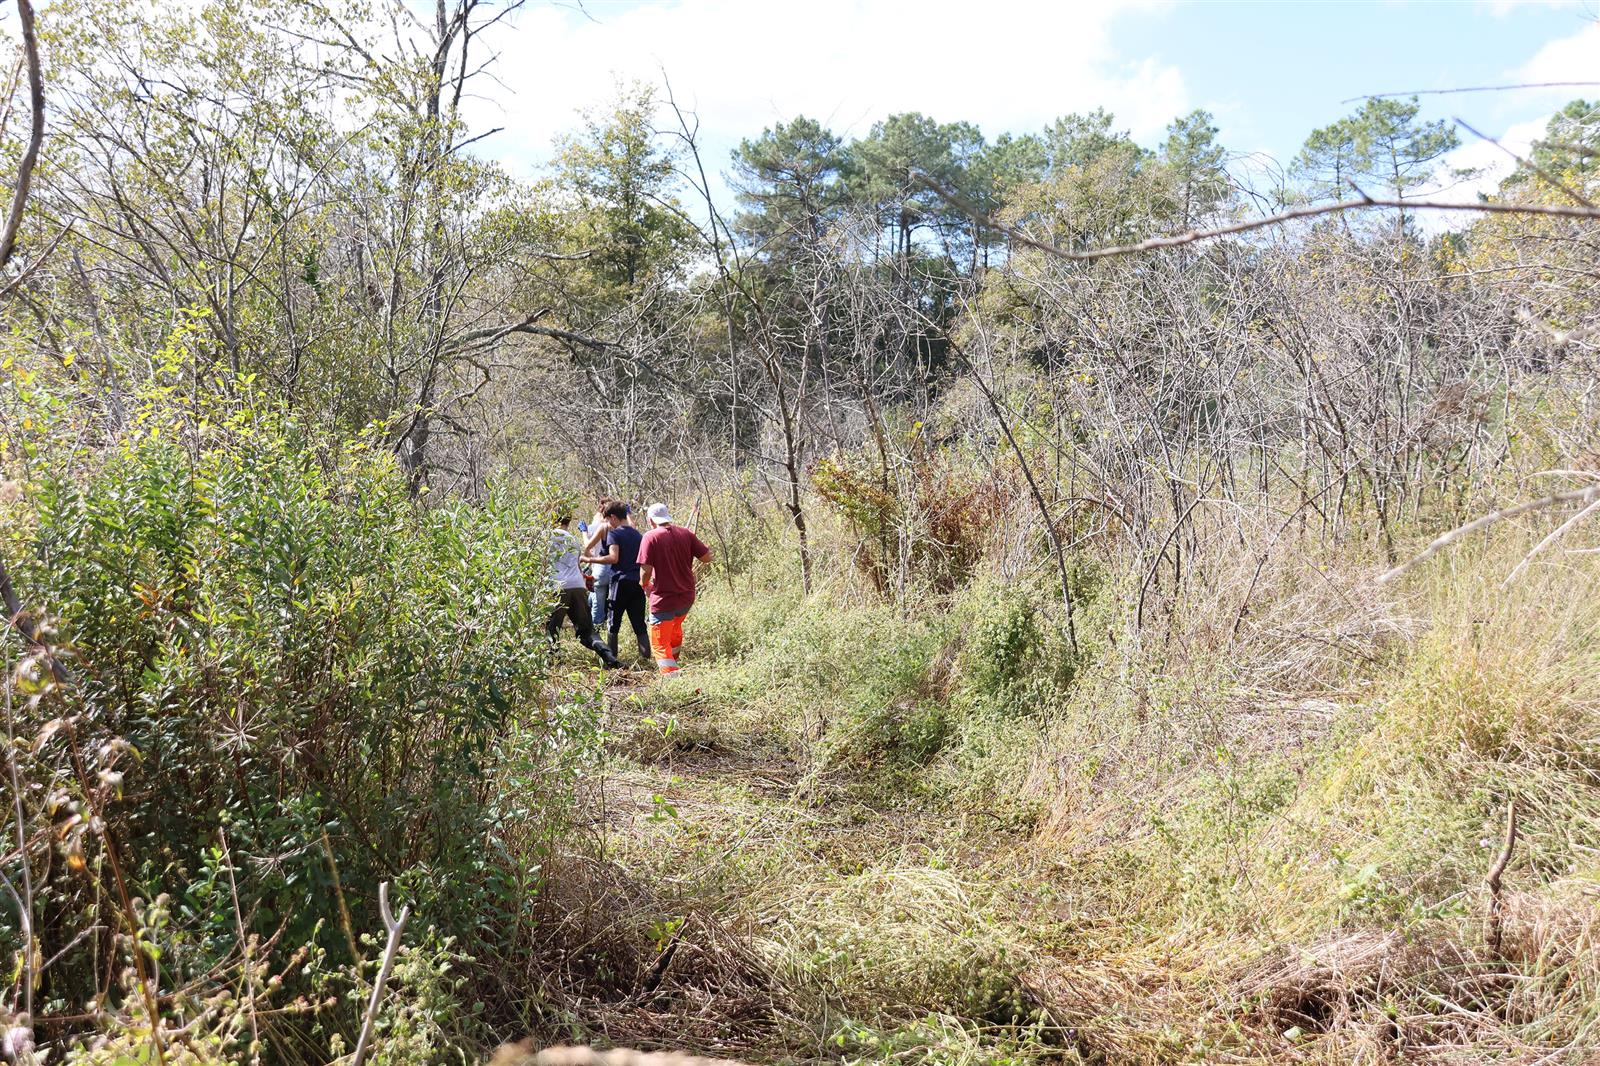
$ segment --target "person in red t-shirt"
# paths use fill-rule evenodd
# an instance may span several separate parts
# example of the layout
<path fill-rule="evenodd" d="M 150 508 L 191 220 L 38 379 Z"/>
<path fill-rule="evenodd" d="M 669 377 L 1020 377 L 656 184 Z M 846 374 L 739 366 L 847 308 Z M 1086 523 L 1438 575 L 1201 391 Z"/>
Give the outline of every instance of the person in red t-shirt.
<path fill-rule="evenodd" d="M 638 554 L 641 585 L 648 594 L 650 644 L 659 669 L 663 675 L 678 672 L 683 620 L 693 605 L 696 592 L 694 561 L 710 561 L 711 551 L 693 532 L 673 523 L 665 503 L 655 503 L 648 508 L 648 518 L 652 528 L 644 535 Z"/>

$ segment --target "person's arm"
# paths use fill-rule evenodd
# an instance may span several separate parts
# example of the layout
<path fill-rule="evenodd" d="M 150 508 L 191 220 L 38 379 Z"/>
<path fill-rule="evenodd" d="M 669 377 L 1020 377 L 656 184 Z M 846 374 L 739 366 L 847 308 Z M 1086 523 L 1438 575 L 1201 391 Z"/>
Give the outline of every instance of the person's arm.
<path fill-rule="evenodd" d="M 654 537 L 648 532 L 641 539 L 636 559 L 640 573 L 640 587 L 647 592 L 651 589 L 653 583 L 654 567 L 651 562 L 653 554 L 653 545 Z"/>
<path fill-rule="evenodd" d="M 706 545 L 696 536 L 692 547 L 693 555 L 697 562 L 704 564 L 709 564 L 712 560 L 712 550 Z"/>
<path fill-rule="evenodd" d="M 612 543 L 607 554 L 603 555 L 596 555 L 586 554 L 581 557 L 581 561 L 592 564 L 615 565 L 619 562 L 620 554 L 620 546 Z"/>
<path fill-rule="evenodd" d="M 581 547 L 581 552 L 586 553 L 592 551 L 593 547 L 602 539 L 609 528 L 605 519 L 597 514 L 592 531 Z"/>

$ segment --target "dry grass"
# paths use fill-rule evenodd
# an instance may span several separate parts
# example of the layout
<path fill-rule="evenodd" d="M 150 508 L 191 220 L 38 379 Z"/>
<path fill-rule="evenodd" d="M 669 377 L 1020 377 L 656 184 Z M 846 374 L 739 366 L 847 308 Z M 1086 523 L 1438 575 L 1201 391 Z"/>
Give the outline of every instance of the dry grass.
<path fill-rule="evenodd" d="M 770 631 L 744 631 L 687 686 L 638 692 L 611 735 L 631 813 L 610 820 L 611 859 L 580 870 L 551 906 L 559 943 L 584 945 L 551 975 L 554 1001 L 604 1041 L 773 1059 L 844 1059 L 907 1062 L 1452 1061 L 1577 1062 L 1600 1048 L 1600 861 L 1600 658 L 1594 557 L 1528 571 L 1507 591 L 1499 583 L 1524 546 L 1514 540 L 1445 561 L 1398 592 L 1374 590 L 1371 558 L 1309 556 L 1264 532 L 1207 561 L 1208 594 L 1186 602 L 1164 640 L 1122 638 L 1126 600 L 1115 592 L 1084 616 L 1110 634 L 1067 691 L 1031 675 L 1009 680 L 1000 700 L 971 691 L 969 624 L 998 601 L 986 585 L 942 615 L 905 620 L 884 609 L 765 603 Z M 1509 796 L 1524 806 L 1524 829 L 1507 872 L 1502 952 L 1492 955 L 1482 934 L 1489 898 L 1482 885 Z M 923 763 L 907 762 L 893 745 L 905 715 L 935 704 L 950 715 L 945 747 Z M 658 989 L 643 991 L 660 953 L 648 930 L 665 914 L 686 919 Z M 710 595 L 706 620 L 737 612 L 748 591 Z M 667 824 L 650 818 L 649 799 L 661 793 L 681 812 Z M 597 958 L 614 976 L 594 981 Z"/>
<path fill-rule="evenodd" d="M 576 1032 L 610 1045 L 687 1050 L 722 1057 L 736 1056 L 774 1044 L 777 1018 L 773 981 L 747 930 L 739 930 L 693 900 L 663 894 L 652 883 L 630 878 L 618 865 L 601 858 L 569 855 L 551 870 L 543 907 L 546 917 L 538 938 L 546 947 L 537 964 L 546 1028 L 550 1033 Z"/>

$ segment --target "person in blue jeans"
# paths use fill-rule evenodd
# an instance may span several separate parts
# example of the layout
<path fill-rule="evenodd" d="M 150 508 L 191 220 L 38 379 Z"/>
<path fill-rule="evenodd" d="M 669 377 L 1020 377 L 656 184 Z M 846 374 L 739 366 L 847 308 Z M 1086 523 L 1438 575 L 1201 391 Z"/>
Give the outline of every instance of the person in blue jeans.
<path fill-rule="evenodd" d="M 585 560 L 593 564 L 608 566 L 611 572 L 609 615 L 608 649 L 615 657 L 623 616 L 627 617 L 635 635 L 641 659 L 650 660 L 651 654 L 646 618 L 646 596 L 641 586 L 638 556 L 643 535 L 632 525 L 630 508 L 623 502 L 611 502 L 603 512 L 606 523 L 600 553 L 584 556 Z"/>
<path fill-rule="evenodd" d="M 608 618 L 610 591 L 613 574 L 610 566 L 602 564 L 593 564 L 591 572 L 593 579 L 591 610 L 592 625 L 597 633 L 604 632 Z M 599 508 L 586 530 L 581 547 L 582 558 L 587 562 L 608 531 L 605 515 L 606 509 L 615 502 L 611 498 L 603 497 L 599 501 Z"/>

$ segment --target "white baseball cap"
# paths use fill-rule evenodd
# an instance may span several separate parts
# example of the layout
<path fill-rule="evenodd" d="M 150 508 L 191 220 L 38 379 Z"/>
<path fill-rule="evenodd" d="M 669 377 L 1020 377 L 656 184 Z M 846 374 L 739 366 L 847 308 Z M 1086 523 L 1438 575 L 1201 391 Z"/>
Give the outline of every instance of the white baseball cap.
<path fill-rule="evenodd" d="M 669 513 L 667 505 L 663 503 L 654 503 L 648 509 L 648 518 L 653 524 L 660 525 L 670 524 L 672 520 Z"/>

